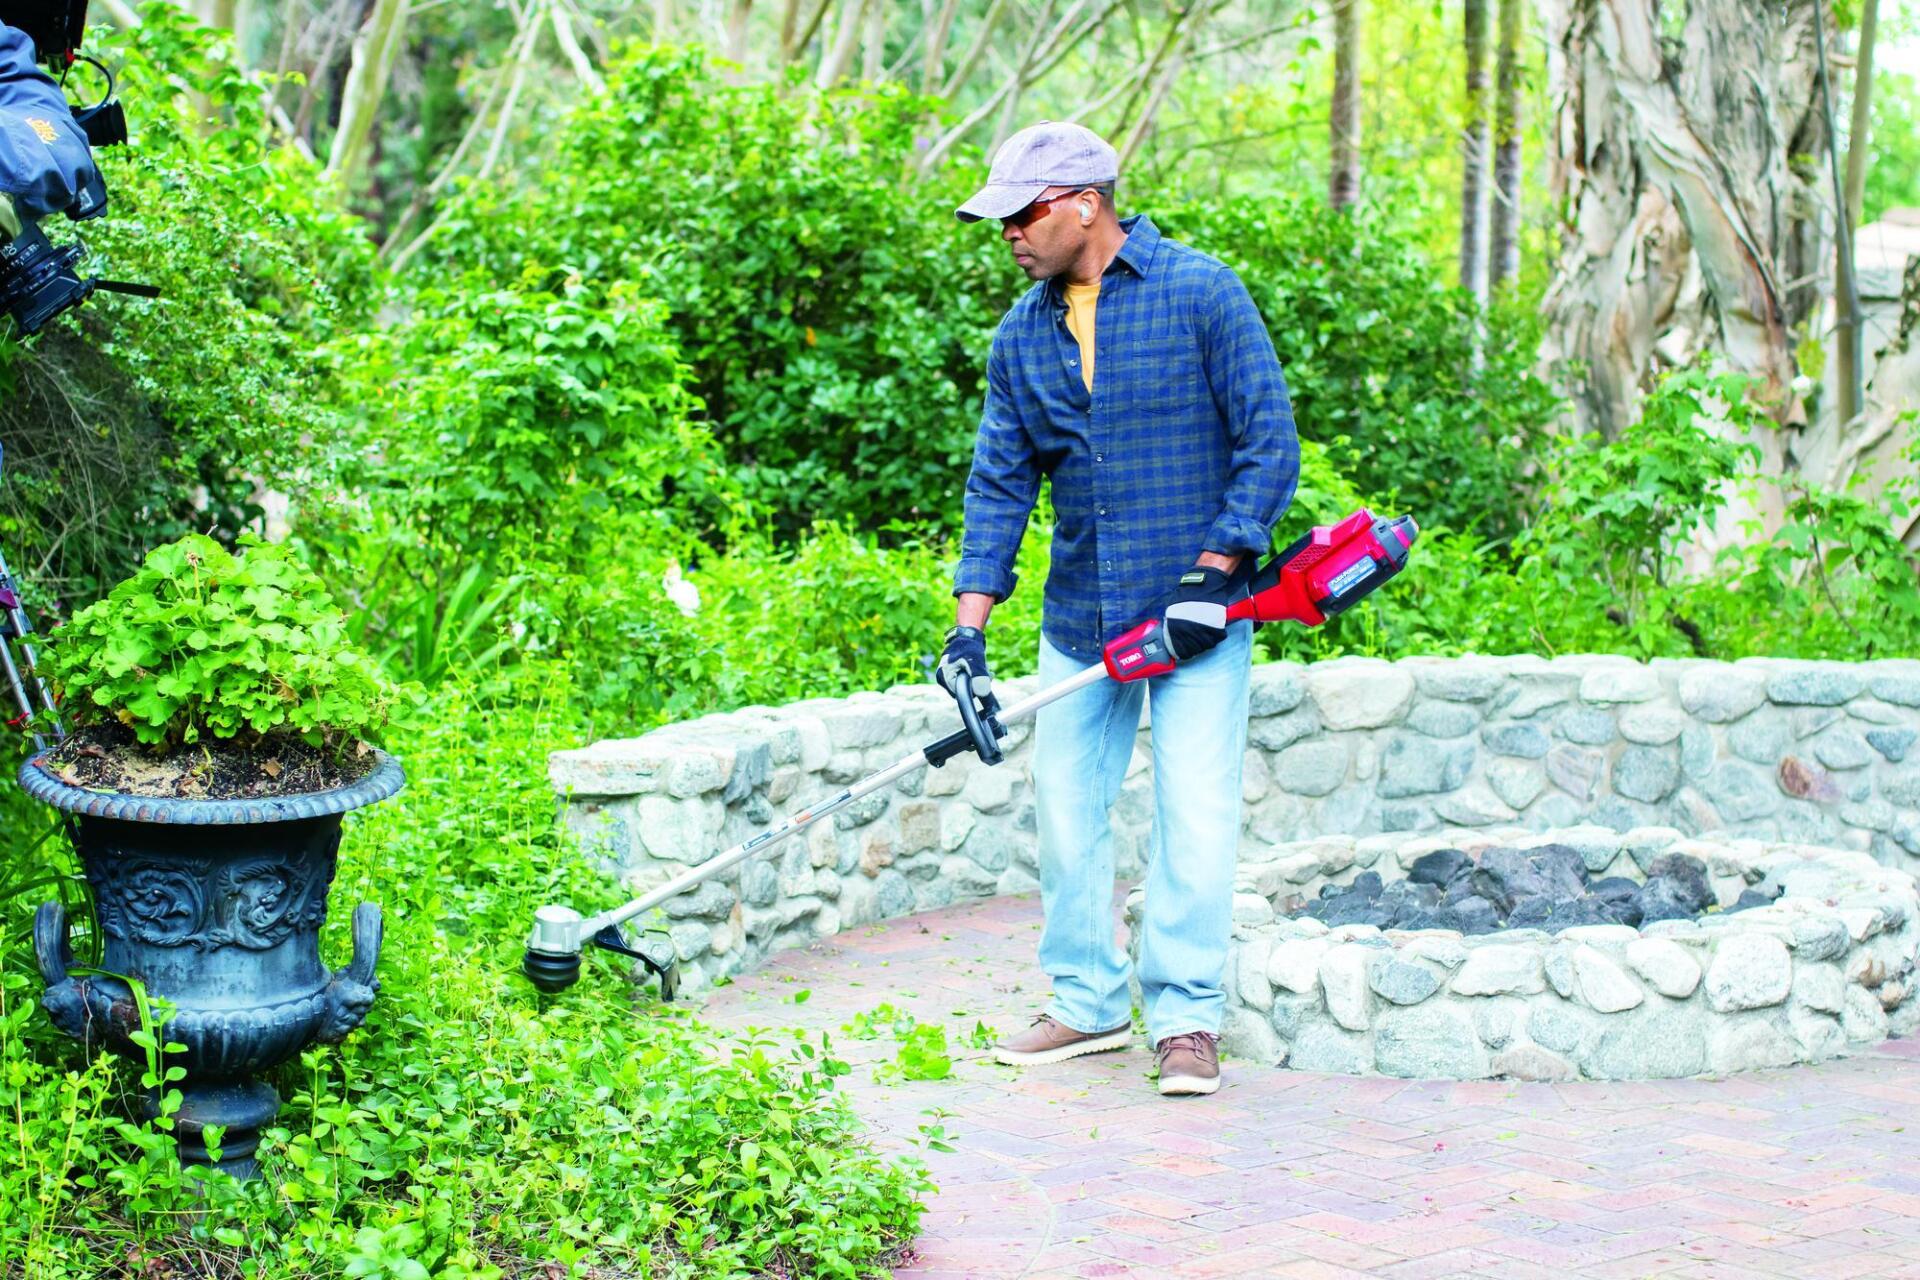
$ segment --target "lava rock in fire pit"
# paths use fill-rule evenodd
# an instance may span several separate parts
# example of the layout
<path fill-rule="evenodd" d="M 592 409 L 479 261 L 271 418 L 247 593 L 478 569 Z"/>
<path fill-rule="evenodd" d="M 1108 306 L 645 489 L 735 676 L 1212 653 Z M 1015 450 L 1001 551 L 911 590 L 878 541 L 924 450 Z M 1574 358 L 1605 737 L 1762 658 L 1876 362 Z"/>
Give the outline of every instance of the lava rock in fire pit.
<path fill-rule="evenodd" d="M 1681 882 L 1672 878 L 1658 877 L 1649 879 L 1636 896 L 1636 901 L 1641 911 L 1641 923 L 1646 924 L 1668 919 L 1688 919 L 1694 915 L 1693 896 Z"/>
<path fill-rule="evenodd" d="M 1480 934 L 1493 932 L 1501 926 L 1501 921 L 1493 903 L 1478 895 L 1467 895 L 1444 910 L 1440 917 L 1443 922 L 1436 927 L 1452 928 L 1464 934 Z"/>
<path fill-rule="evenodd" d="M 1659 879 L 1672 881 L 1680 892 L 1680 900 L 1686 903 L 1690 914 L 1702 911 L 1713 902 L 1705 865 L 1697 859 L 1683 854 L 1664 854 L 1648 863 L 1647 874 L 1649 882 Z"/>
<path fill-rule="evenodd" d="M 1619 922 L 1637 927 L 1643 919 L 1639 896 L 1642 887 L 1640 883 L 1623 876 L 1610 876 L 1589 882 L 1588 892 L 1608 905 Z"/>
<path fill-rule="evenodd" d="M 1725 909 L 1728 912 L 1741 911 L 1749 908 L 1769 905 L 1780 896 L 1783 886 L 1776 884 L 1745 887 L 1733 905 Z"/>
<path fill-rule="evenodd" d="M 1411 882 L 1443 888 L 1466 870 L 1472 867 L 1472 861 L 1463 851 L 1456 849 L 1443 849 L 1427 853 L 1416 859 L 1409 870 L 1406 879 Z"/>
<path fill-rule="evenodd" d="M 1502 928 L 1535 928 L 1551 932 L 1581 925 L 1620 923 L 1636 926 L 1661 919 L 1694 917 L 1714 902 L 1704 863 L 1684 854 L 1667 854 L 1650 863 L 1645 884 L 1618 875 L 1590 881 L 1583 857 L 1570 846 L 1553 844 L 1526 849 L 1490 848 L 1478 864 L 1457 848 L 1424 853 L 1411 867 L 1407 879 L 1384 885 L 1377 871 L 1365 871 L 1346 886 L 1328 884 L 1303 913 L 1332 926 L 1361 923 L 1383 928 L 1456 930 L 1464 934 L 1482 934 Z M 1747 890 L 1733 909 L 1766 904 L 1779 894 L 1777 885 Z"/>

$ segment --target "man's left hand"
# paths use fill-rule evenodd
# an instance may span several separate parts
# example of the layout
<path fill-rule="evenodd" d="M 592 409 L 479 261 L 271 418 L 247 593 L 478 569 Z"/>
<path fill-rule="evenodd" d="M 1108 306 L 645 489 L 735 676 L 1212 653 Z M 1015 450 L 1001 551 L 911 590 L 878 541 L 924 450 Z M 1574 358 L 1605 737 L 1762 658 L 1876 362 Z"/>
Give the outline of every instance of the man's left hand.
<path fill-rule="evenodd" d="M 1225 608 L 1247 595 L 1248 575 L 1241 566 L 1251 563 L 1251 557 L 1240 557 L 1231 570 L 1219 566 L 1220 556 L 1209 554 L 1183 575 L 1169 607 L 1186 603 L 1213 604 Z M 1177 661 L 1190 660 L 1214 648 L 1225 636 L 1224 626 L 1216 627 L 1202 622 L 1170 616 L 1165 620 L 1168 637 Z"/>

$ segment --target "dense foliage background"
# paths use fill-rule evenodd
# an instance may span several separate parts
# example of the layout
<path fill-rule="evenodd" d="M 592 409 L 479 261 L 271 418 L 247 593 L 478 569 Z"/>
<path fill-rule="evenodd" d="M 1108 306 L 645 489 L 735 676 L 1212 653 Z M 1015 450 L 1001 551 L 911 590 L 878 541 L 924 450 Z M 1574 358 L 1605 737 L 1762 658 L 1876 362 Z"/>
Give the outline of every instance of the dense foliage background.
<path fill-rule="evenodd" d="M 170 1274 L 425 1277 L 861 1272 L 913 1233 L 920 1168 L 873 1154 L 834 1095 L 831 1045 L 785 1037 L 719 1046 L 696 1019 L 606 999 L 611 980 L 548 1003 L 508 981 L 532 904 L 616 896 L 558 835 L 542 769 L 547 750 L 717 709 L 921 681 L 953 611 L 948 590 L 986 349 L 998 319 L 1025 285 L 989 228 L 957 226 L 949 210 L 984 164 L 968 143 L 953 167 L 908 183 L 929 124 L 975 106 L 890 84 L 812 88 L 802 75 L 744 77 L 696 44 L 609 49 L 600 90 L 543 96 L 532 137 L 501 133 L 513 155 L 424 214 L 408 204 L 472 114 L 451 55 L 413 84 L 361 187 L 342 193 L 315 158 L 274 142 L 269 116 L 295 99 L 174 6 L 153 3 L 137 28 L 98 33 L 137 124 L 136 146 L 105 156 L 114 214 L 84 230 L 106 274 L 160 283 L 163 300 L 98 299 L 30 346 L 0 345 L 0 538 L 44 621 L 67 618 L 132 570 L 148 547 L 194 529 L 227 544 L 254 528 L 295 549 L 347 610 L 352 636 L 433 699 L 402 753 L 413 783 L 402 797 L 351 822 L 336 904 L 380 899 L 391 923 L 380 999 L 363 1031 L 283 1072 L 286 1106 L 259 1184 L 197 1188 L 174 1169 L 166 1128 L 129 1123 L 125 1095 L 166 1081 L 85 1056 L 40 1016 L 25 928 L 39 900 L 85 898 L 47 814 L 0 793 L 0 1109 L 15 1140 L 0 1146 L 0 1275 Z M 1917 566 L 1888 523 L 1919 496 L 1901 486 L 1874 500 L 1764 476 L 1724 428 L 1763 430 L 1738 379 L 1705 365 L 1671 373 L 1616 439 L 1570 439 L 1537 367 L 1539 266 L 1491 308 L 1449 283 L 1437 106 L 1422 92 L 1427 6 L 1398 6 L 1382 20 L 1410 52 L 1377 91 L 1371 199 L 1335 215 L 1290 124 L 1322 110 L 1317 50 L 1296 49 L 1295 84 L 1241 86 L 1190 111 L 1246 137 L 1229 162 L 1149 146 L 1120 201 L 1242 273 L 1282 353 L 1303 441 L 1303 480 L 1278 542 L 1363 504 L 1418 517 L 1424 540 L 1395 587 L 1323 629 L 1264 631 L 1263 656 L 1557 652 L 1866 657 L 1920 652 Z M 1032 670 L 1050 516 L 1044 498 L 1021 552 L 1023 588 L 993 614 L 991 653 L 1004 674 Z M 1789 518 L 1701 564 L 1688 547 L 1741 489 L 1779 488 Z M 1904 199 L 1895 173 L 1873 185 L 1874 200 Z M 480 23 L 447 43 L 505 38 Z"/>

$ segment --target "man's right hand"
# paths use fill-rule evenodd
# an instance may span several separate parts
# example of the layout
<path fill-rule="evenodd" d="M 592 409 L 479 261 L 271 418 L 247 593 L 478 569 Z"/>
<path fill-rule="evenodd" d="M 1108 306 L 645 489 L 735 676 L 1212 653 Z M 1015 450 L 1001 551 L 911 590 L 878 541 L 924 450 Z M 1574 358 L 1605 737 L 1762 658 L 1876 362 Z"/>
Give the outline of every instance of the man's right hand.
<path fill-rule="evenodd" d="M 991 690 L 991 679 L 987 664 L 984 633 L 979 627 L 956 626 L 947 633 L 941 661 L 935 673 L 936 681 L 951 694 L 958 697 L 952 674 L 963 671 L 969 676 L 972 695 L 984 698 Z"/>

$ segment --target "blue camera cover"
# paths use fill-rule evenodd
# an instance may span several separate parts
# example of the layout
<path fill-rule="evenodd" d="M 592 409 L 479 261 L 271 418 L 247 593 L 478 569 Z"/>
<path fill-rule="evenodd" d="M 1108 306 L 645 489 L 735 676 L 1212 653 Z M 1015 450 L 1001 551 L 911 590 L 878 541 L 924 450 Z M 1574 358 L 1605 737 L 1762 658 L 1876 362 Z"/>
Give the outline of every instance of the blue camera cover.
<path fill-rule="evenodd" d="M 12 196 L 20 215 L 36 220 L 71 208 L 97 172 L 85 133 L 74 119 L 61 88 L 35 64 L 33 40 L 22 30 L 0 25 L 0 190 Z"/>

